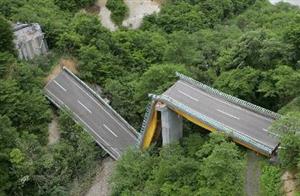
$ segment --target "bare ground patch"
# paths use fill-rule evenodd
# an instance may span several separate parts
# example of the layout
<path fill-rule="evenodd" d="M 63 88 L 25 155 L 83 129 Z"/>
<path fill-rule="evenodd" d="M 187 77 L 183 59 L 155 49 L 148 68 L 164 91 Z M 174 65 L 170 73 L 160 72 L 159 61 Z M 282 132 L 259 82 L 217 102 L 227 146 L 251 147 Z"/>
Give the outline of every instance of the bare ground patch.
<path fill-rule="evenodd" d="M 57 76 L 61 71 L 63 67 L 65 67 L 72 71 L 73 73 L 77 74 L 78 72 L 76 64 L 77 64 L 76 60 L 69 58 L 62 58 L 61 60 L 60 58 L 59 64 L 54 67 L 50 73 L 45 79 L 46 84 L 48 82 Z"/>
<path fill-rule="evenodd" d="M 115 163 L 115 162 L 111 157 L 107 157 L 102 161 L 100 166 L 99 167 L 96 177 L 93 184 L 85 196 L 106 196 L 110 195 L 110 191 L 109 180 L 113 170 Z"/>

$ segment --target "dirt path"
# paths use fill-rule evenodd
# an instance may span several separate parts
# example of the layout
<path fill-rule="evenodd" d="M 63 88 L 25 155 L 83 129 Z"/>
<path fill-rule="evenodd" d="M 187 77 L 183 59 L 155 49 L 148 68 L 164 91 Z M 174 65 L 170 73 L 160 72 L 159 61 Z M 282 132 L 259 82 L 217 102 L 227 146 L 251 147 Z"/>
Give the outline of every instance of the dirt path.
<path fill-rule="evenodd" d="M 143 17 L 147 15 L 149 15 L 153 13 L 161 11 L 160 10 L 160 1 L 148 0 L 124 0 L 125 4 L 126 3 L 129 8 L 129 17 L 125 20 L 123 21 L 122 25 L 130 28 L 135 29 L 139 28 L 142 23 Z"/>
<path fill-rule="evenodd" d="M 101 163 L 101 165 L 98 173 L 92 186 L 85 196 L 108 196 L 110 193 L 109 183 L 108 182 L 113 170 L 115 163 L 115 161 L 110 157 L 106 157 Z"/>
<path fill-rule="evenodd" d="M 286 196 L 294 196 L 296 191 L 297 183 L 296 184 L 296 179 L 295 175 L 291 172 L 290 171 L 286 171 L 283 175 L 282 177 L 283 185 L 283 190 Z"/>
<path fill-rule="evenodd" d="M 99 15 L 102 25 L 107 28 L 111 31 L 114 31 L 118 29 L 118 28 L 113 22 L 111 19 L 111 11 L 107 9 L 106 4 L 107 0 L 98 0 L 96 3 L 96 5 L 100 7 L 100 10 Z"/>
<path fill-rule="evenodd" d="M 247 167 L 246 174 L 245 191 L 247 196 L 258 196 L 260 191 L 259 190 L 260 173 L 260 169 L 259 160 L 261 158 L 254 153 L 255 152 L 249 151 L 247 153 Z"/>
<path fill-rule="evenodd" d="M 58 141 L 60 137 L 60 133 L 58 127 L 58 120 L 56 115 L 54 113 L 53 118 L 50 124 L 49 123 L 48 133 L 49 131 L 48 140 L 48 145 L 54 144 L 54 143 L 58 142 Z"/>

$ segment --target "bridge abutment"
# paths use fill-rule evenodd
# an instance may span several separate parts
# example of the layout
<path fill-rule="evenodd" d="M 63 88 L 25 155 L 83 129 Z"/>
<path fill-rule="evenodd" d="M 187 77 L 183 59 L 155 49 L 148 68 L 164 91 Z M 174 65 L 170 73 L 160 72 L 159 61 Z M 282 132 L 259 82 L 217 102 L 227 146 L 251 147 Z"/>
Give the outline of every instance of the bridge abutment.
<path fill-rule="evenodd" d="M 156 108 L 157 110 L 161 112 L 161 116 L 162 134 L 162 140 L 163 145 L 166 145 L 179 140 L 183 135 L 183 124 L 182 117 L 178 115 L 178 114 L 171 110 L 165 105 L 163 104 L 159 104 Z"/>

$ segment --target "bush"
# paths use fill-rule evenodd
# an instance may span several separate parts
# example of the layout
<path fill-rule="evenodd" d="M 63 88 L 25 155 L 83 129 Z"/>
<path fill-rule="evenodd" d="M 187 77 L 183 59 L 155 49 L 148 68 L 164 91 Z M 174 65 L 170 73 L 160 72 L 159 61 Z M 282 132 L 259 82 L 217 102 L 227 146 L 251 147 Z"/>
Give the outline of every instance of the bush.
<path fill-rule="evenodd" d="M 264 166 L 262 170 L 262 174 L 260 178 L 261 190 L 261 195 L 268 196 L 279 196 L 281 195 L 280 191 L 281 185 L 281 173 L 280 168 L 279 168 L 275 166 L 266 165 L 268 166 Z"/>
<path fill-rule="evenodd" d="M 10 52 L 14 51 L 13 38 L 13 34 L 11 26 L 7 20 L 2 16 L 0 14 L 0 30 L 1 28 L 0 35 L 0 52 Z"/>
<path fill-rule="evenodd" d="M 128 7 L 124 4 L 123 0 L 108 0 L 108 1 L 106 5 L 109 10 L 111 10 L 112 14 L 111 15 L 112 20 L 118 25 L 121 25 L 123 20 L 124 20 L 128 13 Z"/>

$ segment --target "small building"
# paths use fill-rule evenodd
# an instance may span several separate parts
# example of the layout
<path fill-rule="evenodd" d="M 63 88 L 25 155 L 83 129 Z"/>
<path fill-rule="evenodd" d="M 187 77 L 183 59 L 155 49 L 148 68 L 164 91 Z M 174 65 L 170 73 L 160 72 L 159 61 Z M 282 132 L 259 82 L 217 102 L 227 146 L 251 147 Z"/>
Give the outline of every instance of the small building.
<path fill-rule="evenodd" d="M 14 41 L 16 49 L 17 49 L 19 58 L 22 59 L 28 60 L 32 59 L 36 56 L 38 56 L 47 53 L 48 49 L 46 41 L 44 37 L 44 34 L 41 29 L 40 25 L 36 23 L 30 24 L 24 24 L 18 23 L 13 25 L 13 30 L 15 38 Z"/>

